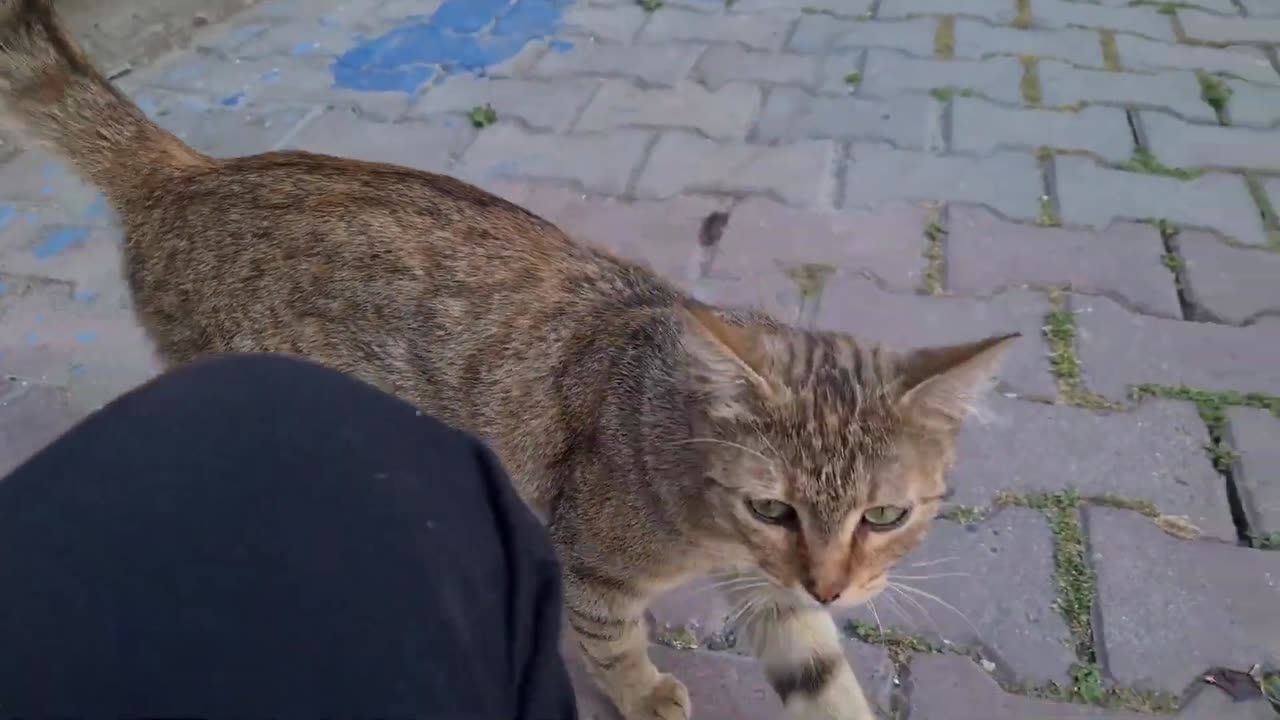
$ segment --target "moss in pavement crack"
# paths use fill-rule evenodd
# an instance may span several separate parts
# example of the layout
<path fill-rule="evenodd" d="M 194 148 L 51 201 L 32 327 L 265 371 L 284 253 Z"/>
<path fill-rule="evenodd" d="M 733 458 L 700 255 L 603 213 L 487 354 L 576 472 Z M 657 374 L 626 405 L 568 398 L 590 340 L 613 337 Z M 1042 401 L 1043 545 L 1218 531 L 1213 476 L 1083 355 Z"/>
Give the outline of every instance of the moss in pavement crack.
<path fill-rule="evenodd" d="M 1076 330 L 1074 315 L 1067 306 L 1065 295 L 1061 290 L 1055 290 L 1050 293 L 1051 310 L 1047 317 L 1043 331 L 1049 345 L 1051 370 L 1057 382 L 1060 398 L 1070 404 L 1095 409 L 1118 409 L 1120 405 L 1087 390 L 1084 386 L 1080 362 L 1075 350 Z"/>

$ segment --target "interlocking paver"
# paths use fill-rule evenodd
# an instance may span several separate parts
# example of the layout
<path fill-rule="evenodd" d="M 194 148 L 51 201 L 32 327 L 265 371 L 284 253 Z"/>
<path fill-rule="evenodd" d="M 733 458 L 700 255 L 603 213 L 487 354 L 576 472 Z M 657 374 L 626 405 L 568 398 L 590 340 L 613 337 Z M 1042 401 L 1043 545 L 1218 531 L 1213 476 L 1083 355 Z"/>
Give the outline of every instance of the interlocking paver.
<path fill-rule="evenodd" d="M 73 425 L 79 415 L 69 407 L 65 389 L 56 386 L 40 385 L 0 376 L 0 479 L 5 476 Z M 0 353 L 0 368 L 4 363 L 4 357 Z"/>
<path fill-rule="evenodd" d="M 762 50 L 780 50 L 790 29 L 791 20 L 762 14 L 722 15 L 674 10 L 665 10 L 654 13 L 639 35 L 639 42 L 655 44 L 675 42 L 720 43 L 731 43 Z"/>
<path fill-rule="evenodd" d="M 1261 52 L 1252 48 L 1217 48 L 1165 43 L 1133 35 L 1121 34 L 1116 36 L 1116 44 L 1121 64 L 1125 69 L 1159 69 L 1164 68 L 1201 70 L 1235 76 L 1248 80 L 1274 85 L 1280 84 L 1280 76 Z"/>
<path fill-rule="evenodd" d="M 764 85 L 790 85 L 808 88 L 816 84 L 821 66 L 820 58 L 810 55 L 786 53 L 769 53 L 749 50 L 741 47 L 720 45 L 710 48 L 702 57 L 694 71 L 694 75 L 711 88 L 718 88 L 728 82 L 754 82 Z"/>
<path fill-rule="evenodd" d="M 1201 42 L 1235 44 L 1244 43 L 1275 44 L 1280 36 L 1280 18 L 1248 17 L 1225 17 L 1218 15 L 1188 10 L 1178 13 L 1178 19 L 1187 37 Z"/>
<path fill-rule="evenodd" d="M 648 14 L 638 5 L 625 6 L 604 8 L 584 6 L 575 6 L 566 13 L 560 30 L 569 35 L 581 35 L 605 42 L 630 44 L 648 18 Z"/>
<path fill-rule="evenodd" d="M 751 85 L 734 82 L 711 92 L 696 83 L 683 83 L 674 88 L 640 88 L 625 80 L 609 80 L 596 92 L 575 125 L 575 130 L 586 132 L 604 132 L 627 127 L 672 127 L 688 129 L 717 140 L 743 140 L 752 125 L 761 102 L 761 90 Z"/>
<path fill-rule="evenodd" d="M 1132 155 L 1134 147 L 1126 113 L 1122 109 L 1105 107 L 1087 107 L 1078 111 L 1068 111 L 1010 108 L 976 98 L 957 97 L 953 100 L 951 119 L 952 148 L 958 152 L 988 153 L 999 148 L 1035 151 L 1041 147 L 1089 152 L 1112 162 L 1121 163 Z"/>
<path fill-rule="evenodd" d="M 993 23 L 1004 24 L 1011 22 L 1016 18 L 1016 8 L 1009 3 L 998 0 L 974 0 L 958 4 L 947 0 L 883 0 L 877 14 L 878 18 L 888 19 L 909 17 L 917 15 L 960 15 L 980 18 Z"/>
<path fill-rule="evenodd" d="M 1097 571 L 1098 603 L 1102 642 L 1110 674 L 1126 686 L 1179 693 L 1211 667 L 1249 667 L 1260 658 L 1275 657 L 1280 651 L 1280 625 L 1274 622 L 1276 606 L 1280 606 L 1280 554 L 1262 552 L 1230 544 L 1176 539 L 1134 514 L 1106 508 L 1086 509 L 1092 560 Z"/>
<path fill-rule="evenodd" d="M 1022 30 L 1010 27 L 993 26 L 979 21 L 960 19 L 955 22 L 955 56 L 962 58 L 981 58 L 997 55 L 1026 55 L 1066 61 L 1073 64 L 1101 68 L 1103 64 L 1102 48 L 1096 33 L 1087 30 L 1072 28 L 1053 30 Z"/>
<path fill-rule="evenodd" d="M 875 612 L 863 607 L 850 614 L 874 627 L 878 621 L 884 626 L 931 639 L 939 646 L 949 644 L 982 649 L 1012 669 L 1017 681 L 1035 684 L 1065 681 L 1076 658 L 1067 626 L 1055 606 L 1056 591 L 1053 573 L 1053 537 L 1045 517 L 1035 510 L 1015 508 L 1003 510 L 976 526 L 965 526 L 949 521 L 936 521 L 922 547 L 906 560 L 895 574 L 903 587 L 920 589 L 955 607 L 951 609 L 911 590 L 888 591 L 875 601 Z M 939 564 L 927 564 L 946 558 L 956 558 Z"/>
<path fill-rule="evenodd" d="M 884 100 L 843 97 L 815 96 L 801 90 L 782 88 L 771 92 L 759 119 L 755 135 L 762 141 L 786 141 L 807 138 L 833 138 L 855 140 L 886 141 L 899 148 L 920 149 L 939 149 L 943 146 L 941 116 L 931 99 L 924 95 L 898 96 Z"/>
<path fill-rule="evenodd" d="M 482 131 L 463 156 L 457 172 L 463 177 L 480 182 L 503 179 L 525 178 L 574 182 L 586 189 L 613 194 L 625 193 L 635 168 L 641 163 L 652 133 L 634 130 L 606 135 L 579 135 L 563 136 L 531 133 L 510 124 L 499 123 Z"/>
<path fill-rule="evenodd" d="M 1200 99 L 1201 88 L 1195 74 L 1185 71 L 1173 71 L 1142 73 L 1101 71 L 1076 68 L 1065 63 L 1041 61 L 1038 68 L 1043 104 L 1050 107 L 1074 106 L 1080 103 L 1099 104 L 1168 110 L 1190 120 L 1212 123 L 1218 121 L 1212 108 Z"/>
<path fill-rule="evenodd" d="M 869 14 L 873 6 L 873 0 L 735 0 L 732 6 L 733 11 L 752 12 L 769 11 L 781 13 L 805 12 L 807 14 L 836 14 L 849 17 L 861 17 Z"/>
<path fill-rule="evenodd" d="M 886 201 L 945 201 L 985 205 L 1008 217 L 1033 220 L 1038 216 L 1043 189 L 1039 169 L 1033 154 L 999 150 L 983 157 L 943 156 L 908 150 L 901 150 L 881 145 L 859 144 L 852 147 L 843 200 L 844 206 L 863 207 Z"/>
<path fill-rule="evenodd" d="M 1268 251 L 1233 247 L 1208 234 L 1194 231 L 1184 231 L 1178 235 L 1178 248 L 1183 261 L 1190 299 L 1200 308 L 1219 321 L 1241 324 L 1264 312 L 1280 312 L 1280 284 L 1275 281 L 1280 275 L 1280 255 Z"/>
<path fill-rule="evenodd" d="M 685 79 L 704 49 L 697 46 L 668 47 L 657 53 L 652 48 L 618 46 L 599 44 L 584 44 L 574 48 L 572 52 L 547 52 L 530 71 L 534 77 L 555 78 L 577 75 L 630 77 L 650 85 L 673 86 Z"/>
<path fill-rule="evenodd" d="M 1256 207 L 1243 179 L 1234 175 L 1211 173 L 1189 180 L 1106 168 L 1087 158 L 1071 156 L 1058 156 L 1054 162 L 1057 190 L 1063 221 L 1100 228 L 1118 220 L 1164 219 L 1188 226 L 1213 228 L 1247 244 L 1262 244 L 1266 242 L 1265 232 Z"/>
<path fill-rule="evenodd" d="M 944 61 L 911 57 L 893 51 L 873 49 L 867 52 L 866 64 L 859 90 L 860 94 L 885 97 L 909 91 L 926 92 L 936 89 L 951 88 L 1019 105 L 1023 99 L 1020 87 L 1023 71 L 1017 59 L 1009 57 L 997 57 L 984 60 L 965 60 Z"/>
<path fill-rule="evenodd" d="M 1165 248 L 1157 229 L 1149 224 L 1119 223 L 1097 231 L 1033 226 L 1008 222 L 981 208 L 951 207 L 946 244 L 946 283 L 949 290 L 964 294 L 989 294 L 1023 285 L 1070 288 L 1078 292 L 1116 296 L 1147 313 L 1169 317 L 1182 316 L 1173 274 L 1161 263 Z"/>
<path fill-rule="evenodd" d="M 685 192 L 703 192 L 741 194 L 769 194 L 796 206 L 829 206 L 834 178 L 836 148 L 830 141 L 804 141 L 771 147 L 738 143 L 723 143 L 682 133 L 664 133 L 652 151 L 636 186 L 636 194 L 645 197 L 668 197 Z"/>
<path fill-rule="evenodd" d="M 411 108 L 410 115 L 418 117 L 449 113 L 466 116 L 476 106 L 492 105 L 500 117 L 507 120 L 514 118 L 535 130 L 565 131 L 569 128 L 600 85 L 599 80 L 582 78 L 562 79 L 556 82 L 548 82 L 501 78 L 493 79 L 457 75 L 432 88 Z"/>
<path fill-rule="evenodd" d="M 1241 0 L 1246 12 L 1249 17 L 1280 17 L 1280 6 L 1278 6 L 1271 0 Z"/>
<path fill-rule="evenodd" d="M 1173 43 L 1175 36 L 1170 16 L 1157 12 L 1156 7 L 1114 7 L 1098 6 L 1073 0 L 1035 0 L 1032 4 L 1033 21 L 1036 26 L 1053 27 L 1086 27 L 1133 33 Z"/>
<path fill-rule="evenodd" d="M 1145 112 L 1140 114 L 1148 145 L 1161 161 L 1172 167 L 1189 168 L 1235 168 L 1261 170 L 1280 168 L 1280 144 L 1275 143 L 1274 134 L 1262 130 L 1191 124 L 1161 113 Z"/>
<path fill-rule="evenodd" d="M 992 335 L 1020 332 L 1024 335 L 1010 351 L 1001 374 L 1002 383 L 1012 392 L 1029 397 L 1050 398 L 1056 393 L 1056 387 L 1048 370 L 1048 349 L 1040 332 L 1050 308 L 1042 294 L 1026 291 L 1010 291 L 983 299 L 933 296 L 885 292 L 872 280 L 853 274 L 838 274 L 825 285 L 815 319 L 818 326 L 849 332 L 865 340 L 887 343 L 900 348 L 971 341 Z"/>
<path fill-rule="evenodd" d="M 709 274 L 717 278 L 749 281 L 763 272 L 775 272 L 779 266 L 789 267 L 807 264 L 826 264 L 842 272 L 867 273 L 889 288 L 908 292 L 919 285 L 926 265 L 922 252 L 924 230 L 929 220 L 925 208 L 910 205 L 882 206 L 871 212 L 855 210 L 821 211 L 795 209 L 764 198 L 751 198 L 736 206 L 717 246 Z"/>
<path fill-rule="evenodd" d="M 1233 407 L 1227 410 L 1229 425 L 1229 442 L 1238 454 L 1234 467 L 1233 476 L 1240 492 L 1242 505 L 1252 531 L 1257 537 L 1268 538 L 1280 531 L 1280 417 L 1265 409 Z"/>
<path fill-rule="evenodd" d="M 996 398 L 992 398 L 984 420 L 972 423 L 962 432 L 960 458 L 952 477 L 953 502 L 988 508 L 1002 491 L 1023 494 L 1050 493 L 1072 487 L 1085 496 L 1110 496 L 1149 501 L 1164 514 L 1186 517 L 1207 536 L 1230 542 L 1236 539 L 1225 483 L 1204 451 L 1210 437 L 1193 404 L 1170 401 L 1147 401 L 1131 412 L 1104 414 L 1082 408 Z"/>
<path fill-rule="evenodd" d="M 1280 361 L 1280 322 L 1264 320 L 1242 328 L 1153 317 L 1131 312 L 1109 298 L 1073 295 L 1071 303 L 1078 329 L 1077 351 L 1083 365 L 1085 381 L 1090 389 L 1117 400 L 1126 399 L 1130 386 L 1151 383 L 1219 391 L 1259 392 L 1280 395 L 1280 375 L 1274 372 L 1275 363 Z"/>
<path fill-rule="evenodd" d="M 1266 128 L 1280 127 L 1280 87 L 1267 86 L 1238 80 L 1226 79 L 1225 83 L 1232 91 L 1227 103 L 1227 112 L 1232 125 Z"/>
<path fill-rule="evenodd" d="M 787 44 L 788 49 L 795 52 L 816 53 L 827 49 L 838 50 L 869 48 L 886 48 L 900 50 L 916 56 L 931 56 L 934 52 L 938 20 L 933 18 L 917 18 L 895 21 L 842 21 L 819 15 L 806 15 L 801 18 Z"/>
<path fill-rule="evenodd" d="M 456 117 L 426 121 L 410 120 L 398 123 L 381 123 L 364 118 L 347 108 L 338 107 L 312 119 L 288 140 L 287 149 L 297 149 L 370 161 L 396 164 L 434 172 L 445 172 L 472 141 L 476 133 L 469 123 Z"/>

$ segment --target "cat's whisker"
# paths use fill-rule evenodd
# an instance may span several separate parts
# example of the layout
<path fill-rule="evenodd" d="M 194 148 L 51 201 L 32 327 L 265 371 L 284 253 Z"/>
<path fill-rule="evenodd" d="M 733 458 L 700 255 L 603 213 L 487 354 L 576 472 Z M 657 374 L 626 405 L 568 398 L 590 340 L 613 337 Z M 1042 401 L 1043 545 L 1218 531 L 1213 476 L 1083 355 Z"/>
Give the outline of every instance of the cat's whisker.
<path fill-rule="evenodd" d="M 920 568 L 927 567 L 947 562 L 955 561 L 960 559 L 958 555 L 949 557 L 937 559 L 911 564 L 909 567 L 914 568 Z"/>
<path fill-rule="evenodd" d="M 890 605 L 905 621 L 910 622 L 913 620 L 910 616 L 896 600 L 892 595 L 884 595 L 883 597 Z"/>
<path fill-rule="evenodd" d="M 951 577 L 972 577 L 972 573 L 960 572 L 949 572 L 929 575 L 893 575 L 889 576 L 889 580 L 926 580 Z"/>
<path fill-rule="evenodd" d="M 719 444 L 741 450 L 756 456 L 765 462 L 771 465 L 775 465 L 775 460 L 771 459 L 758 451 L 741 444 L 716 438 L 711 438 L 692 438 L 676 442 L 679 445 L 697 443 Z"/>
<path fill-rule="evenodd" d="M 882 639 L 884 636 L 884 628 L 873 600 L 868 598 L 868 605 L 876 621 L 879 633 Z"/>
<path fill-rule="evenodd" d="M 921 596 L 934 601 L 953 612 L 965 621 L 973 631 L 975 636 L 981 640 L 982 634 L 969 617 L 954 606 L 933 594 L 912 586 L 899 583 L 894 584 L 901 589 Z"/>
<path fill-rule="evenodd" d="M 928 610 L 918 600 L 907 594 L 900 588 L 890 583 L 889 587 L 896 592 L 913 606 L 918 609 L 924 618 L 932 628 L 937 635 L 946 643 L 950 644 L 950 642 Z"/>
<path fill-rule="evenodd" d="M 753 576 L 737 577 L 719 581 L 700 587 L 699 592 L 714 590 L 720 590 L 726 592 L 735 592 L 757 587 L 762 587 L 769 584 L 767 580 Z"/>

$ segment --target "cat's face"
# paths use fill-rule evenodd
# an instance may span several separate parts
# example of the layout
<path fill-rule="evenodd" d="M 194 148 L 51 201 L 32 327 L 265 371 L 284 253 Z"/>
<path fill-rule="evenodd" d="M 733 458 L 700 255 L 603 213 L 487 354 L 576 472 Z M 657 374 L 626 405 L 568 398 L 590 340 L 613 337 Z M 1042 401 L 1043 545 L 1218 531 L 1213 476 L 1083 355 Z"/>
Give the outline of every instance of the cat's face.
<path fill-rule="evenodd" d="M 894 563 L 920 544 L 942 501 L 960 424 L 980 394 L 985 392 L 1012 337 L 993 338 L 971 344 L 899 354 L 876 348 L 863 348 L 846 336 L 773 328 L 741 328 L 703 315 L 694 331 L 708 329 L 707 343 L 690 342 L 699 384 L 706 389 L 706 491 L 716 511 L 715 523 L 739 543 L 745 559 L 777 584 L 803 594 L 824 605 L 855 605 L 866 601 L 888 586 Z"/>

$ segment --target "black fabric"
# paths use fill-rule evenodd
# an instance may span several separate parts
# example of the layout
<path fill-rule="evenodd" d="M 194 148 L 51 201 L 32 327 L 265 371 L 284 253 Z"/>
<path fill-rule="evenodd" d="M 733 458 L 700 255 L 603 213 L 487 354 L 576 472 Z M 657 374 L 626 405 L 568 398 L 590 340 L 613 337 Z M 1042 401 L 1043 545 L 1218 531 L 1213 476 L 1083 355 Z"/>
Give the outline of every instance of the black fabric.
<path fill-rule="evenodd" d="M 231 356 L 179 369 L 117 400 L 75 428 L 0 483 L 0 715 L 6 717 L 401 718 L 574 719 L 574 697 L 559 651 L 561 595 L 557 565 L 544 531 L 514 492 L 496 460 L 479 442 L 416 412 L 413 407 L 338 373 L 279 356 Z"/>

